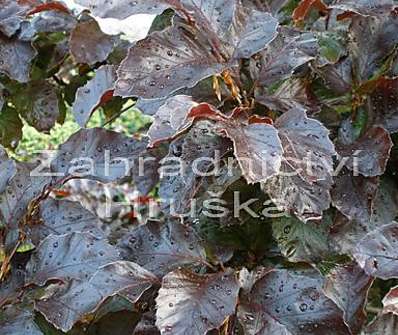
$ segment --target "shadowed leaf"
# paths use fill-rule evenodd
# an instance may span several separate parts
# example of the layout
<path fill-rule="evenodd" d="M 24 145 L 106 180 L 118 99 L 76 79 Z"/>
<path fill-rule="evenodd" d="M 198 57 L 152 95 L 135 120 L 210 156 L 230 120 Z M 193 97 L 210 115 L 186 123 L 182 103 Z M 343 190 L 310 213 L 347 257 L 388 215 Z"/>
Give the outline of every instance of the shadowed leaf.
<path fill-rule="evenodd" d="M 329 241 L 328 241 L 330 224 L 325 220 L 319 223 L 311 222 L 304 223 L 293 217 L 286 217 L 272 221 L 273 234 L 281 250 L 282 254 L 292 262 L 308 262 L 310 263 L 317 262 L 330 255 Z"/>
<path fill-rule="evenodd" d="M 318 42 L 315 35 L 309 32 L 304 33 L 288 28 L 281 28 L 278 36 L 260 53 L 261 58 L 255 62 L 256 68 L 254 71 L 259 73 L 255 76 L 258 78 L 261 85 L 268 85 L 273 84 L 281 80 L 286 79 L 300 66 L 307 63 L 313 59 L 317 52 L 318 48 Z"/>
<path fill-rule="evenodd" d="M 153 274 L 133 263 L 120 261 L 111 263 L 99 268 L 88 281 L 84 280 L 73 280 L 60 289 L 40 300 L 36 301 L 35 305 L 35 309 L 41 312 L 51 324 L 65 332 L 69 331 L 77 321 L 90 314 L 94 313 L 106 299 L 117 294 L 123 295 L 126 292 L 128 299 L 133 303 L 137 302 L 141 295 L 159 281 Z"/>
<path fill-rule="evenodd" d="M 366 314 L 364 308 L 366 304 L 369 289 L 373 282 L 373 279 L 364 272 L 355 262 L 351 262 L 351 263 L 334 268 L 328 275 L 325 283 L 324 290 L 326 296 L 333 300 L 342 311 L 344 311 L 344 319 L 349 326 L 353 334 L 358 334 L 366 321 Z"/>
<path fill-rule="evenodd" d="M 395 222 L 384 226 L 368 233 L 359 243 L 353 254 L 359 265 L 364 269 L 366 273 L 372 276 L 386 280 L 387 279 L 398 278 L 398 224 Z"/>
<path fill-rule="evenodd" d="M 2 334 L 23 335 L 44 335 L 40 329 L 34 322 L 34 313 L 31 309 L 24 306 L 23 307 L 12 305 L 5 308 L 2 312 L 0 323 L 0 331 Z"/>
<path fill-rule="evenodd" d="M 354 176 L 346 170 L 345 170 L 335 178 L 335 185 L 332 191 L 332 202 L 335 207 L 349 219 L 364 223 L 369 222 L 372 212 L 375 197 L 377 193 L 379 185 L 379 182 L 377 178 L 365 178 L 361 176 Z"/>
<path fill-rule="evenodd" d="M 393 143 L 388 132 L 383 127 L 375 127 L 370 128 L 357 140 L 351 144 L 337 149 L 339 154 L 343 159 L 346 157 L 350 159 L 345 164 L 349 169 L 366 177 L 374 177 L 384 174 L 390 155 L 391 148 L 393 147 Z"/>

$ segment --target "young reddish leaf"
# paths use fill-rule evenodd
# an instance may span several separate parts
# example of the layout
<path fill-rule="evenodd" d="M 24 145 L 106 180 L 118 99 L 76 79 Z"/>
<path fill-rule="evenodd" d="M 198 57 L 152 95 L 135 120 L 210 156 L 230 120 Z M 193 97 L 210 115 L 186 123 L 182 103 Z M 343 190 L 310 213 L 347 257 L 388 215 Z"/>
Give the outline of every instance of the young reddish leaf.
<path fill-rule="evenodd" d="M 70 52 L 77 63 L 85 63 L 91 65 L 106 60 L 114 47 L 114 37 L 107 35 L 101 31 L 99 24 L 93 19 L 91 18 L 86 21 L 79 22 L 71 33 L 70 40 Z"/>
<path fill-rule="evenodd" d="M 284 217 L 279 219 L 274 219 L 272 223 L 273 236 L 277 242 L 283 256 L 293 262 L 302 262 L 315 263 L 329 256 L 331 252 L 331 248 L 329 246 L 329 232 L 330 224 L 324 219 L 321 223 L 313 222 L 304 223 L 293 217 Z"/>
<path fill-rule="evenodd" d="M 182 88 L 195 86 L 200 80 L 222 72 L 224 70 L 237 65 L 237 60 L 241 57 L 249 57 L 263 48 L 275 38 L 278 22 L 269 14 L 252 10 L 248 12 L 240 7 L 236 10 L 235 15 L 226 15 L 230 10 L 224 12 L 216 10 L 217 3 L 200 2 L 192 5 L 195 9 L 199 31 L 195 31 L 193 37 L 180 22 L 160 32 L 154 33 L 131 48 L 128 55 L 119 67 L 116 94 L 123 96 L 135 96 L 150 99 L 164 97 Z M 212 17 L 213 13 L 219 13 L 220 19 L 216 20 Z M 216 45 L 204 49 L 202 45 Z M 233 9 L 235 0 L 229 0 Z M 249 45 L 243 41 L 250 41 Z"/>
<path fill-rule="evenodd" d="M 117 294 L 127 297 L 133 303 L 137 302 L 144 292 L 151 288 L 153 285 L 159 283 L 157 278 L 152 274 L 134 263 L 119 261 L 102 266 L 93 275 L 89 280 L 73 280 L 43 299 L 36 301 L 35 305 L 35 309 L 42 313 L 49 322 L 62 331 L 67 332 L 71 329 L 76 322 L 93 313 L 97 310 L 106 299 Z"/>
<path fill-rule="evenodd" d="M 166 141 L 170 139 L 179 132 L 191 126 L 193 121 L 192 118 L 187 118 L 190 111 L 197 103 L 193 101 L 191 97 L 183 95 L 178 95 L 169 99 L 162 105 L 154 116 L 154 121 L 149 129 L 147 134 L 150 139 L 150 145 L 154 146 L 163 141 Z"/>
<path fill-rule="evenodd" d="M 374 202 L 379 186 L 379 180 L 376 178 L 365 178 L 361 176 L 354 176 L 346 170 L 345 170 L 335 178 L 335 185 L 332 191 L 332 202 L 335 207 L 349 219 L 364 223 L 369 221 L 371 216 Z"/>
<path fill-rule="evenodd" d="M 305 20 L 307 16 L 310 12 L 312 9 L 316 9 L 320 12 L 324 14 L 327 14 L 329 9 L 322 0 L 302 0 L 299 4 L 295 9 L 292 16 L 293 20 L 297 22 Z"/>
<path fill-rule="evenodd" d="M 115 248 L 110 245 L 104 240 L 97 240 L 94 236 L 89 233 L 82 233 L 75 232 L 65 235 L 51 235 L 43 240 L 32 257 L 27 266 L 27 275 L 26 282 L 42 286 L 48 281 L 53 279 L 57 280 L 78 279 L 85 280 L 91 276 L 99 267 L 108 263 L 118 260 L 119 255 Z"/>
<path fill-rule="evenodd" d="M 335 153 L 334 145 L 329 138 L 329 131 L 317 120 L 308 118 L 303 110 L 296 109 L 285 113 L 275 121 L 275 125 L 281 139 L 284 155 L 282 162 L 280 174 L 272 178 L 263 185 L 264 190 L 268 193 L 276 205 L 282 210 L 293 213 L 301 220 L 319 219 L 322 215 L 322 211 L 330 207 L 330 189 L 332 185 L 333 157 Z"/>
<path fill-rule="evenodd" d="M 43 132 L 49 132 L 54 126 L 60 115 L 58 95 L 57 94 L 56 87 L 48 81 L 32 81 L 18 96 L 14 102 L 16 108 L 26 121 L 37 130 Z"/>
<path fill-rule="evenodd" d="M 58 153 L 51 164 L 52 171 L 62 177 L 77 177 L 90 179 L 105 182 L 110 182 L 119 180 L 130 175 L 130 169 L 139 169 L 139 156 L 145 153 L 147 144 L 147 140 L 137 140 L 133 138 L 129 138 L 119 133 L 100 128 L 93 128 L 89 129 L 82 129 L 73 135 L 63 144 L 59 148 Z"/>
<path fill-rule="evenodd" d="M 238 298 L 239 284 L 234 272 L 229 269 L 224 272 L 204 275 L 199 275 L 182 269 L 167 274 L 163 279 L 162 286 L 156 301 L 157 302 L 156 323 L 162 334 L 166 334 L 185 335 L 185 334 L 200 335 L 206 334 L 210 330 L 219 328 L 227 318 L 234 313 Z"/>
<path fill-rule="evenodd" d="M 345 157 L 350 158 L 347 162 L 346 166 L 355 173 L 358 173 L 366 177 L 373 177 L 383 175 L 386 169 L 387 163 L 390 157 L 390 152 L 393 146 L 393 143 L 388 132 L 382 127 L 375 126 L 368 129 L 360 138 L 350 145 L 344 146 L 338 149 L 339 155 L 344 159 Z"/>
<path fill-rule="evenodd" d="M 190 208 L 190 204 L 196 193 L 201 180 L 221 157 L 225 154 L 227 147 L 225 141 L 215 133 L 214 123 L 206 120 L 197 122 L 187 134 L 172 142 L 169 149 L 169 153 L 162 162 L 159 195 L 162 202 L 162 209 L 174 215 L 179 214 L 185 214 Z"/>
<path fill-rule="evenodd" d="M 385 15 L 392 11 L 394 7 L 394 0 L 376 0 L 378 1 L 370 0 L 338 0 L 329 7 L 336 8 L 340 10 L 351 12 L 366 16 L 372 16 Z"/>
<path fill-rule="evenodd" d="M 284 27 L 280 29 L 279 35 L 260 53 L 261 58 L 255 62 L 256 68 L 252 70 L 259 73 L 254 77 L 258 77 L 260 84 L 267 86 L 290 77 L 294 70 L 314 59 L 317 53 L 318 47 L 318 42 L 316 36 L 310 32 L 303 33 L 293 29 Z"/>
<path fill-rule="evenodd" d="M 121 239 L 118 245 L 123 258 L 135 262 L 150 271 L 159 276 L 163 276 L 181 266 L 201 265 L 206 264 L 206 253 L 199 237 L 193 229 L 175 221 L 169 221 L 165 223 L 158 221 L 153 221 L 149 220 L 147 223 L 136 228 Z"/>
<path fill-rule="evenodd" d="M 104 97 L 110 95 L 111 99 L 113 96 L 114 85 L 116 78 L 116 68 L 112 65 L 103 65 L 95 73 L 95 77 L 82 87 L 79 88 L 76 93 L 76 99 L 72 107 L 75 118 L 78 124 L 82 127 L 86 126 L 92 114 L 99 106 L 105 102 Z"/>
<path fill-rule="evenodd" d="M 398 287 L 393 287 L 383 299 L 383 312 L 392 313 L 396 315 L 398 315 Z"/>
<path fill-rule="evenodd" d="M 375 90 L 372 93 L 369 100 L 369 113 L 374 116 L 374 121 L 376 124 L 380 124 L 391 133 L 398 132 L 398 78 L 389 79 L 391 78 L 383 78 L 378 79 Z"/>
<path fill-rule="evenodd" d="M 2 316 L 0 322 L 0 331 L 2 334 L 23 335 L 43 335 L 43 333 L 34 321 L 34 312 L 32 309 L 25 306 L 20 306 L 10 305 L 2 310 Z"/>
<path fill-rule="evenodd" d="M 373 278 L 367 275 L 355 262 L 351 262 L 351 263 L 334 268 L 328 275 L 324 287 L 324 291 L 325 295 L 335 302 L 340 309 L 344 312 L 344 319 L 353 334 L 359 334 L 367 318 L 364 308 L 366 304 L 369 289 L 373 282 Z"/>
<path fill-rule="evenodd" d="M 30 73 L 31 63 L 33 59 L 37 54 L 36 50 L 32 46 L 29 42 L 25 42 L 11 39 L 7 39 L 0 36 L 0 73 L 5 74 L 11 78 L 20 82 L 28 82 L 30 77 Z"/>
<path fill-rule="evenodd" d="M 398 278 L 398 223 L 394 222 L 384 226 L 368 233 L 359 243 L 353 254 L 359 265 L 364 269 L 366 273 L 372 276 L 386 280 L 393 278 Z"/>
<path fill-rule="evenodd" d="M 101 224 L 98 218 L 93 214 L 87 210 L 78 203 L 65 200 L 60 201 L 50 198 L 40 203 L 40 213 L 41 223 L 31 226 L 31 237 L 34 243 L 37 245 L 45 238 L 51 234 L 56 235 L 60 235 L 75 232 L 88 232 L 99 239 L 104 238 L 104 233 L 100 228 Z"/>
<path fill-rule="evenodd" d="M 345 335 L 351 334 L 343 319 L 343 313 L 332 300 L 327 297 L 322 290 L 323 278 L 315 271 L 300 272 L 282 269 L 268 271 L 257 280 L 250 292 L 244 295 L 238 307 L 238 317 L 246 333 L 250 335 L 265 335 L 269 334 L 286 335 L 306 335 L 311 334 L 318 335 L 322 334 Z"/>
<path fill-rule="evenodd" d="M 70 13 L 67 7 L 61 2 L 47 2 L 47 3 L 39 5 L 38 5 L 27 13 L 27 15 L 32 15 L 45 11 L 54 11 L 52 10 L 63 12 L 68 14 Z"/>

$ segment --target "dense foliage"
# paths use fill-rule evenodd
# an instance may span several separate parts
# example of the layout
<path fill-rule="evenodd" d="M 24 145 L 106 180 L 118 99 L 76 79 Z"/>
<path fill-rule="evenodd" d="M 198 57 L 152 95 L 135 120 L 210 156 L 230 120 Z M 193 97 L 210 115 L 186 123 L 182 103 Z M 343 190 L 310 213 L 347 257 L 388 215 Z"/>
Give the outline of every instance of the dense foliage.
<path fill-rule="evenodd" d="M 87 11 L 73 11 L 61 2 L 38 0 L 0 0 L 0 213 L 1 233 L 0 334 L 151 334 L 201 335 L 208 334 L 287 335 L 398 335 L 398 230 L 397 152 L 398 112 L 398 1 L 387 0 L 77 0 Z M 138 191 L 122 201 L 115 196 L 105 200 L 111 208 L 127 206 L 130 224 L 117 232 L 105 226 L 96 214 L 68 198 L 67 186 L 78 178 L 113 185 L 120 183 Z M 28 162 L 11 158 L 21 138 L 24 122 L 44 133 L 63 123 L 70 108 L 80 129 L 51 153 L 47 152 Z M 111 36 L 102 32 L 96 18 L 123 19 L 135 14 L 157 14 L 148 37 L 132 44 L 121 36 Z M 154 116 L 152 124 L 131 136 L 103 127 L 89 127 L 93 112 L 101 109 L 107 125 L 120 117 L 133 105 L 146 115 Z"/>

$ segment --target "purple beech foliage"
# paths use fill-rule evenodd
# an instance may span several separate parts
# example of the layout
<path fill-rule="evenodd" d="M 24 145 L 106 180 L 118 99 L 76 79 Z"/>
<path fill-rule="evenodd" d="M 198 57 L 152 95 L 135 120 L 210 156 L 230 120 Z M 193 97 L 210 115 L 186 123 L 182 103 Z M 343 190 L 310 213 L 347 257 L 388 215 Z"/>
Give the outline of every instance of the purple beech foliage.
<path fill-rule="evenodd" d="M 388 0 L 75 0 L 85 11 L 73 10 L 60 0 L 0 0 L 0 333 L 32 335 L 68 334 L 173 335 L 398 335 L 398 229 L 398 152 L 396 147 L 398 126 L 398 1 Z M 72 114 L 80 128 L 58 147 L 46 150 L 32 160 L 17 161 L 14 152 L 22 139 L 25 123 L 46 134 L 64 122 L 67 112 Z M 108 35 L 102 31 L 98 18 L 118 21 L 140 13 L 157 16 L 146 38 L 132 44 L 122 35 Z M 85 180 L 107 186 L 108 191 L 99 201 L 107 203 L 100 218 L 82 203 L 71 201 L 67 183 L 72 180 Z M 152 117 L 152 124 L 131 136 L 105 127 L 131 108 Z M 107 122 L 102 127 L 90 128 L 90 120 L 94 112 L 104 113 Z M 115 208 L 126 207 L 124 218 L 128 224 L 115 229 Z M 126 195 L 120 197 L 110 190 L 122 183 Z"/>

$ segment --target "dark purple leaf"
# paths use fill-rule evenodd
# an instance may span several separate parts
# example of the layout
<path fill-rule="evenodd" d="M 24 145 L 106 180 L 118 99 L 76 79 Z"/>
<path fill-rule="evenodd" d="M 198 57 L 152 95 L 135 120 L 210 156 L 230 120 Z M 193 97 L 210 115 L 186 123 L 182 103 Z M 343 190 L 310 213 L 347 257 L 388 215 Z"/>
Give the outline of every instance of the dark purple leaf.
<path fill-rule="evenodd" d="M 195 31 L 193 36 L 187 32 L 181 22 L 179 26 L 175 25 L 160 32 L 154 33 L 131 48 L 128 55 L 119 68 L 116 89 L 116 94 L 123 96 L 135 96 L 148 99 L 160 98 L 168 95 L 180 89 L 195 86 L 200 80 L 222 72 L 226 69 L 237 65 L 237 60 L 242 57 L 249 57 L 262 49 L 275 38 L 278 22 L 270 14 L 253 10 L 246 10 L 240 7 L 233 14 L 234 0 L 227 1 L 221 0 L 227 11 L 217 6 L 219 1 L 210 3 L 206 2 L 187 4 L 186 9 L 193 8 L 197 15 L 196 20 L 200 31 Z M 218 13 L 220 20 L 214 19 L 214 13 Z M 204 48 L 203 45 L 210 45 L 210 48 Z M 211 45 L 216 44 L 216 49 Z M 227 2 L 231 5 L 226 6 Z"/>
<path fill-rule="evenodd" d="M 76 99 L 73 105 L 73 111 L 76 121 L 81 127 L 85 127 L 95 109 L 99 107 L 102 101 L 103 96 L 109 94 L 112 96 L 116 77 L 116 68 L 111 65 L 104 65 L 95 72 L 95 77 L 82 87 L 79 88 L 76 93 Z"/>
<path fill-rule="evenodd" d="M 374 202 L 379 186 L 379 182 L 377 178 L 367 178 L 360 176 L 354 176 L 346 170 L 343 170 L 335 179 L 335 185 L 332 191 L 332 202 L 335 207 L 349 219 L 364 223 L 369 222 L 372 214 L 372 210 Z"/>
<path fill-rule="evenodd" d="M 191 200 L 195 195 L 202 178 L 208 173 L 220 157 L 224 155 L 227 149 L 226 144 L 215 132 L 214 123 L 204 120 L 196 123 L 185 136 L 183 136 L 171 143 L 169 153 L 162 162 L 159 195 L 162 202 L 163 209 L 176 214 L 183 214 L 190 209 Z"/>
<path fill-rule="evenodd" d="M 73 280 L 43 299 L 36 301 L 35 305 L 35 309 L 42 313 L 48 321 L 57 328 L 65 332 L 69 331 L 77 321 L 90 314 L 94 313 L 106 299 L 117 294 L 125 295 L 125 292 L 131 302 L 134 303 L 138 301 L 142 294 L 154 285 L 158 283 L 158 279 L 152 274 L 134 263 L 119 261 L 100 267 L 89 280 Z"/>
<path fill-rule="evenodd" d="M 375 89 L 371 95 L 369 101 L 369 112 L 373 117 L 375 123 L 383 125 L 383 127 L 392 133 L 398 132 L 398 79 L 383 78 L 378 79 L 377 84 Z"/>
<path fill-rule="evenodd" d="M 351 12 L 366 16 L 372 16 L 385 15 L 392 11 L 394 6 L 394 0 L 376 0 L 378 1 L 372 0 L 338 0 L 329 7 L 336 8 L 344 11 Z"/>
<path fill-rule="evenodd" d="M 220 123 L 220 130 L 226 134 L 234 143 L 234 152 L 242 171 L 243 177 L 250 183 L 264 182 L 279 172 L 283 151 L 280 139 L 278 137 L 278 133 L 274 126 L 264 123 L 245 124 L 232 120 Z"/>
<path fill-rule="evenodd" d="M 322 215 L 322 211 L 330 207 L 330 189 L 332 185 L 333 159 L 335 152 L 334 146 L 329 137 L 329 131 L 317 120 L 308 118 L 303 110 L 294 109 L 284 114 L 276 120 L 275 126 L 278 130 L 284 152 L 280 174 L 272 178 L 263 185 L 264 190 L 268 193 L 273 201 L 281 210 L 294 213 L 301 220 L 319 219 Z"/>
<path fill-rule="evenodd" d="M 397 333 L 398 331 L 398 316 L 391 313 L 386 313 L 388 314 L 382 314 L 379 316 L 370 324 L 366 327 L 363 333 L 363 335 L 378 335 L 382 334 L 389 335 L 393 335 Z"/>
<path fill-rule="evenodd" d="M 351 37 L 349 47 L 353 63 L 354 78 L 361 82 L 365 82 L 373 76 L 377 76 L 380 68 L 384 61 L 393 50 L 398 42 L 398 17 L 394 15 L 390 15 L 386 14 L 378 17 L 363 17 L 357 16 L 353 18 L 350 33 Z"/>
<path fill-rule="evenodd" d="M 8 106 L 4 106 L 0 113 L 0 144 L 8 148 L 14 149 L 18 146 L 19 142 L 22 138 L 22 133 L 23 123 L 19 115 L 15 109 Z M 10 125 L 11 124 L 14 126 L 10 127 Z"/>
<path fill-rule="evenodd" d="M 360 331 L 367 318 L 364 308 L 366 304 L 369 289 L 373 282 L 373 279 L 366 274 L 355 262 L 351 262 L 351 263 L 334 268 L 328 275 L 325 283 L 324 290 L 325 295 L 335 302 L 340 309 L 344 312 L 344 317 L 345 321 L 350 328 L 353 334 L 359 334 Z"/>
<path fill-rule="evenodd" d="M 333 240 L 336 244 L 340 252 L 352 255 L 353 251 L 358 243 L 366 234 L 392 222 L 398 214 L 398 200 L 396 187 L 391 180 L 382 180 L 382 181 L 376 195 L 371 195 L 375 198 L 373 202 L 373 208 L 370 217 L 366 214 L 363 219 L 358 218 L 358 221 L 349 221 L 346 217 L 340 216 L 334 224 L 332 231 Z M 351 189 L 350 185 L 346 183 L 346 189 Z M 366 192 L 362 190 L 357 190 L 353 192 Z M 349 206 L 347 206 L 348 211 Z"/>
<path fill-rule="evenodd" d="M 3 38 L 0 35 L 0 73 L 5 74 L 11 78 L 20 82 L 29 82 L 30 74 L 31 62 L 38 52 L 33 48 L 29 42 L 23 42 L 21 41 Z"/>
<path fill-rule="evenodd" d="M 148 136 L 150 140 L 150 145 L 153 146 L 163 141 L 167 141 L 179 132 L 190 127 L 193 121 L 192 118 L 186 119 L 192 107 L 198 105 L 192 99 L 191 97 L 183 95 L 178 95 L 169 99 L 162 105 L 154 116 L 154 121 L 148 131 Z"/>
<path fill-rule="evenodd" d="M 321 76 L 324 81 L 325 85 L 331 89 L 338 94 L 345 94 L 351 90 L 352 86 L 352 61 L 348 56 L 335 64 L 328 64 L 316 69 L 316 72 Z"/>
<path fill-rule="evenodd" d="M 38 197 L 47 186 L 51 183 L 51 179 L 45 176 L 39 176 L 31 175 L 31 171 L 33 171 L 36 166 L 35 164 L 27 163 L 16 163 L 16 171 L 13 172 L 13 176 L 8 181 L 4 190 L 0 195 L 0 218 L 5 222 L 9 228 L 16 228 L 18 223 L 25 214 L 31 201 Z"/>
<path fill-rule="evenodd" d="M 57 236 L 52 234 L 43 240 L 32 257 L 27 266 L 27 282 L 39 285 L 44 285 L 48 280 L 55 279 L 61 280 L 70 278 L 85 280 L 91 276 L 99 267 L 106 264 L 117 260 L 119 255 L 115 248 L 110 245 L 104 240 L 99 240 L 89 233 L 81 233 L 75 232 L 70 234 Z"/>
<path fill-rule="evenodd" d="M 6 150 L 1 146 L 0 147 L 0 193 L 3 193 L 6 188 L 7 185 L 12 178 L 13 178 L 17 171 L 16 164 L 16 162 L 8 157 Z"/>
<path fill-rule="evenodd" d="M 192 228 L 175 221 L 169 221 L 166 223 L 159 221 L 153 221 L 149 220 L 146 224 L 138 227 L 122 238 L 118 245 L 123 258 L 135 262 L 156 275 L 163 276 L 183 265 L 201 265 L 206 264 L 206 254 L 204 246 L 202 246 L 200 238 Z"/>
<path fill-rule="evenodd" d="M 60 146 L 56 157 L 51 164 L 52 171 L 60 176 L 82 177 L 103 182 L 111 182 L 121 179 L 130 175 L 130 169 L 139 169 L 139 157 L 146 150 L 147 140 L 138 140 L 133 138 L 129 138 L 119 133 L 100 128 L 93 128 L 89 129 L 81 129 L 70 137 L 65 143 Z"/>
<path fill-rule="evenodd" d="M 373 177 L 383 175 L 386 169 L 387 163 L 390 157 L 390 153 L 393 143 L 388 132 L 384 128 L 375 126 L 370 128 L 357 140 L 352 144 L 338 148 L 338 152 L 342 159 L 346 157 L 350 159 L 346 162 L 346 166 L 356 174 L 360 174 L 366 177 Z"/>
<path fill-rule="evenodd" d="M 398 278 L 398 223 L 394 222 L 384 226 L 368 233 L 358 244 L 353 255 L 360 266 L 364 269 L 366 273 L 372 276 L 386 280 L 387 279 Z"/>
<path fill-rule="evenodd" d="M 243 297 L 238 308 L 238 317 L 247 335 L 266 335 L 270 334 L 281 335 L 344 335 L 351 334 L 343 319 L 343 313 L 332 300 L 325 296 L 323 289 L 323 278 L 315 271 L 300 272 L 282 269 L 268 271 L 254 284 L 250 292 Z"/>
<path fill-rule="evenodd" d="M 329 256 L 331 252 L 329 245 L 329 231 L 330 225 L 325 218 L 321 223 L 311 222 L 304 223 L 293 217 L 284 217 L 279 219 L 274 219 L 272 223 L 273 235 L 278 244 L 282 254 L 292 262 L 306 262 L 313 263 Z"/>
<path fill-rule="evenodd" d="M 15 106 L 19 112 L 28 123 L 30 125 L 39 131 L 48 132 L 53 128 L 60 115 L 59 104 L 56 87 L 49 82 L 50 81 L 34 81 L 23 90 L 18 96 L 15 102 Z"/>
<path fill-rule="evenodd" d="M 0 321 L 0 331 L 2 334 L 23 335 L 43 335 L 43 333 L 38 326 L 34 323 L 34 312 L 30 309 L 25 306 L 21 306 L 9 305 L 2 311 L 2 315 Z"/>
<path fill-rule="evenodd" d="M 29 259 L 29 253 L 18 253 L 11 259 L 10 266 L 10 270 L 7 277 L 0 283 L 0 306 L 16 301 L 17 298 L 22 295 L 23 287 L 25 283 L 25 268 L 26 264 Z"/>
<path fill-rule="evenodd" d="M 288 28 L 283 28 L 275 40 L 270 43 L 261 53 L 261 58 L 254 62 L 257 68 L 253 70 L 259 73 L 254 77 L 258 77 L 259 83 L 262 85 L 268 85 L 273 84 L 281 80 L 286 79 L 294 72 L 294 70 L 314 59 L 318 48 L 318 42 L 316 36 L 312 33 L 304 33 Z"/>
<path fill-rule="evenodd" d="M 157 302 L 156 323 L 162 334 L 168 334 L 183 335 L 187 334 L 196 335 L 201 335 L 205 334 L 210 330 L 219 328 L 228 316 L 234 314 L 238 298 L 239 284 L 235 274 L 232 270 L 228 270 L 214 274 L 200 275 L 182 269 L 170 273 L 163 278 L 162 286 L 156 301 Z"/>
<path fill-rule="evenodd" d="M 99 24 L 93 19 L 90 18 L 86 21 L 79 22 L 71 33 L 70 42 L 70 52 L 77 63 L 85 63 L 91 65 L 106 60 L 114 47 L 114 37 L 107 35 L 101 31 Z"/>
<path fill-rule="evenodd" d="M 79 204 L 80 203 L 64 200 L 60 201 L 50 198 L 40 203 L 40 216 L 41 220 L 39 224 L 32 226 L 31 238 L 35 244 L 40 244 L 38 243 L 51 234 L 56 235 L 60 235 L 75 232 L 88 232 L 100 239 L 104 237 L 104 232 L 100 229 L 101 223 L 97 217 Z"/>
<path fill-rule="evenodd" d="M 263 89 L 256 92 L 256 101 L 264 105 L 272 110 L 286 112 L 294 108 L 300 108 L 315 112 L 319 110 L 318 103 L 313 98 L 305 81 L 299 78 L 291 78 L 293 79 L 285 81 L 273 94 L 266 94 Z"/>
<path fill-rule="evenodd" d="M 151 311 L 144 314 L 143 314 L 141 319 L 137 325 L 132 335 L 160 335 L 160 331 L 158 329 L 155 324 L 156 320 L 156 318 L 155 311 Z"/>

